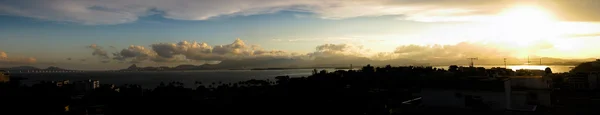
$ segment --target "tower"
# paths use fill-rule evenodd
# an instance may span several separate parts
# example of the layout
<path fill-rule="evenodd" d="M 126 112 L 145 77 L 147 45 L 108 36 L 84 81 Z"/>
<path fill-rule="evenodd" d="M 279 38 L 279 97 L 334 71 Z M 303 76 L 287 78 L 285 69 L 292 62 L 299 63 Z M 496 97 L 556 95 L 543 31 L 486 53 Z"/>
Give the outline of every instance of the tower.
<path fill-rule="evenodd" d="M 469 67 L 474 67 L 474 62 L 472 61 L 477 60 L 479 59 L 477 58 L 466 58 L 470 60 L 470 64 Z"/>

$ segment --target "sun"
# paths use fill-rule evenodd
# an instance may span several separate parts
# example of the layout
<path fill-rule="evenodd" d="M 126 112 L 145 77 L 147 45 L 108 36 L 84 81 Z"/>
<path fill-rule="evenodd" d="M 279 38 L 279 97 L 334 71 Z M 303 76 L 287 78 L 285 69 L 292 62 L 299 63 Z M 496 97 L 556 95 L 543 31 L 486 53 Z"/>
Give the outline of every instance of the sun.
<path fill-rule="evenodd" d="M 522 23 L 533 23 L 548 22 L 552 22 L 556 20 L 553 15 L 543 8 L 536 6 L 529 6 L 521 5 L 519 6 L 515 6 L 508 9 L 504 11 L 499 14 L 499 18 L 502 20 L 513 22 Z"/>
<path fill-rule="evenodd" d="M 514 43 L 518 46 L 523 47 L 527 47 L 533 44 L 537 41 L 545 39 L 552 39 L 559 36 L 557 31 L 554 26 L 557 22 L 555 17 L 549 12 L 543 8 L 536 6 L 530 6 L 523 5 L 519 6 L 515 6 L 507 9 L 503 11 L 493 18 L 492 23 L 492 31 L 496 32 L 499 36 L 498 38 L 502 41 Z"/>

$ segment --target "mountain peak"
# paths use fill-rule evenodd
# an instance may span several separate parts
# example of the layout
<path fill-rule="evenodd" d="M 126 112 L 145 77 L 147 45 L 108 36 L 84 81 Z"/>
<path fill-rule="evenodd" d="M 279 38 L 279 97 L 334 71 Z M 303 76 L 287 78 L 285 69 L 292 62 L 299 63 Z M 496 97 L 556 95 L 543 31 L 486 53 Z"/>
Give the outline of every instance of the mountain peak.
<path fill-rule="evenodd" d="M 129 69 L 138 69 L 137 65 L 136 64 L 132 64 L 132 65 L 127 68 Z"/>

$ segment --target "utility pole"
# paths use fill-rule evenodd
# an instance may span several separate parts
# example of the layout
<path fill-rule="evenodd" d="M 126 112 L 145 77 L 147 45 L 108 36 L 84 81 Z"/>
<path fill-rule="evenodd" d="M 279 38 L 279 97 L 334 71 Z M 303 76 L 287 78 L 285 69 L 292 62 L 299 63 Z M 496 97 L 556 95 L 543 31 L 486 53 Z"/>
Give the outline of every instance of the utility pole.
<path fill-rule="evenodd" d="M 529 61 L 529 56 L 527 56 L 527 65 L 531 64 L 531 61 Z"/>
<path fill-rule="evenodd" d="M 472 61 L 477 60 L 479 59 L 477 58 L 466 58 L 470 60 L 470 67 L 474 67 L 474 62 Z"/>
<path fill-rule="evenodd" d="M 504 65 L 506 69 L 507 67 L 507 66 L 506 62 L 507 58 L 504 58 Z"/>

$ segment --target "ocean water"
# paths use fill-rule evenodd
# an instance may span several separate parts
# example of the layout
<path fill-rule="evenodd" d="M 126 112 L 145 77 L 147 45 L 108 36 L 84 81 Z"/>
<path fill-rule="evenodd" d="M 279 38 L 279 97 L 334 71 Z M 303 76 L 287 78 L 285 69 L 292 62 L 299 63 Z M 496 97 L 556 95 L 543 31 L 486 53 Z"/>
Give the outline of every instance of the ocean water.
<path fill-rule="evenodd" d="M 297 77 L 308 76 L 312 74 L 312 69 L 291 69 L 287 70 L 206 70 L 184 71 L 167 71 L 145 72 L 89 72 L 67 73 L 11 73 L 12 76 L 16 76 L 28 78 L 22 82 L 29 85 L 43 81 L 49 81 L 70 80 L 71 82 L 91 79 L 94 80 L 98 80 L 103 84 L 113 84 L 117 85 L 130 84 L 138 84 L 145 88 L 154 88 L 162 82 L 166 83 L 176 81 L 184 83 L 185 87 L 189 87 L 191 88 L 196 87 L 195 81 L 199 81 L 206 85 L 210 85 L 212 82 L 219 83 L 217 82 L 228 83 L 250 80 L 251 79 L 267 80 L 268 79 L 274 81 L 276 76 L 282 76 L 287 75 L 291 77 Z M 524 68 L 527 69 L 542 69 L 549 67 L 556 73 L 568 72 L 573 66 L 536 66 L 512 65 L 506 67 L 515 70 Z M 488 68 L 497 67 L 504 67 L 503 65 L 501 66 L 477 66 L 480 67 Z M 442 68 L 447 69 L 449 66 L 436 66 L 436 68 Z M 335 71 L 335 69 L 325 69 L 328 71 Z"/>
<path fill-rule="evenodd" d="M 543 70 L 548 67 L 550 67 L 553 73 L 561 73 L 568 72 L 573 68 L 576 66 L 560 65 L 507 65 L 506 68 L 511 69 L 514 71 L 518 70 L 519 69 L 532 69 Z M 476 65 L 476 67 L 483 67 L 488 69 L 491 68 L 496 67 L 500 67 L 504 68 L 506 66 L 502 65 Z M 439 68 L 448 69 L 449 66 L 435 66 L 433 67 Z M 467 67 L 469 67 L 466 65 L 461 65 Z"/>
<path fill-rule="evenodd" d="M 26 84 L 31 84 L 38 83 L 41 81 L 49 81 L 70 80 L 71 82 L 91 79 L 94 80 L 99 80 L 101 84 L 113 84 L 117 85 L 130 84 L 138 84 L 145 88 L 152 88 L 158 86 L 162 81 L 166 84 L 170 82 L 176 81 L 184 83 L 185 87 L 196 87 L 195 82 L 199 81 L 206 85 L 210 85 L 212 82 L 219 83 L 217 82 L 228 83 L 250 80 L 250 79 L 271 80 L 275 81 L 274 77 L 287 75 L 291 77 L 297 77 L 308 76 L 312 74 L 312 69 L 291 69 L 289 70 L 206 70 L 184 71 L 172 71 L 140 72 L 89 72 L 67 73 L 11 73 L 11 76 L 17 76 L 27 78 L 27 80 L 22 81 Z M 333 71 L 333 69 L 329 69 L 329 71 Z"/>

